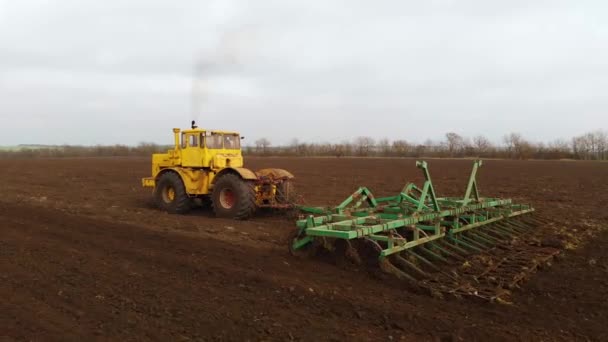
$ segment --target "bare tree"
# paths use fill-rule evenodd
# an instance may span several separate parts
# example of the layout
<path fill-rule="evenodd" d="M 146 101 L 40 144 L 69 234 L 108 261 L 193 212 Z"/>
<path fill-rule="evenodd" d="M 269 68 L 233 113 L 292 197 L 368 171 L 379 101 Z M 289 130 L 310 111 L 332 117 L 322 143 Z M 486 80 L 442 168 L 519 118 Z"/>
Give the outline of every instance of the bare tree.
<path fill-rule="evenodd" d="M 391 144 L 389 140 L 390 139 L 384 138 L 378 142 L 379 153 L 380 152 L 382 156 L 390 156 L 391 152 Z"/>
<path fill-rule="evenodd" d="M 592 147 L 593 159 L 604 159 L 608 145 L 608 140 L 606 132 L 605 132 L 599 130 L 594 132 L 589 133 L 589 139 L 591 142 Z"/>
<path fill-rule="evenodd" d="M 464 138 L 456 133 L 452 132 L 450 132 L 446 134 L 446 143 L 448 152 L 450 157 L 454 157 L 455 154 L 463 151 L 465 147 L 465 142 Z"/>
<path fill-rule="evenodd" d="M 295 139 L 292 139 L 289 146 L 289 150 L 291 154 L 300 156 L 304 156 L 308 154 L 308 145 L 305 143 L 301 143 L 298 138 L 293 138 Z"/>
<path fill-rule="evenodd" d="M 392 142 L 392 150 L 395 155 L 399 156 L 403 156 L 407 155 L 410 151 L 411 148 L 408 142 L 404 140 L 397 140 Z"/>
<path fill-rule="evenodd" d="M 503 138 L 508 153 L 511 158 L 526 159 L 530 157 L 532 153 L 532 144 L 524 139 L 519 133 L 511 133 Z"/>
<path fill-rule="evenodd" d="M 271 143 L 267 138 L 261 138 L 255 141 L 256 148 L 256 150 L 259 154 L 260 151 L 260 149 L 263 154 L 267 154 L 268 147 L 272 144 Z"/>
<path fill-rule="evenodd" d="M 561 159 L 571 157 L 571 149 L 569 144 L 567 140 L 561 139 L 557 139 L 547 144 L 546 150 L 546 154 L 545 158 L 550 159 Z"/>
<path fill-rule="evenodd" d="M 486 137 L 482 135 L 479 135 L 473 138 L 473 147 L 475 150 L 479 155 L 483 155 L 489 153 L 492 148 L 493 147 L 491 142 Z"/>
<path fill-rule="evenodd" d="M 354 142 L 355 148 L 358 156 L 369 156 L 370 154 L 373 150 L 375 146 L 375 142 L 373 138 L 369 137 L 361 136 L 362 137 L 357 137 Z"/>
<path fill-rule="evenodd" d="M 351 156 L 353 153 L 353 148 L 352 144 L 348 141 L 345 140 L 335 146 L 335 156 L 339 157 L 346 156 Z"/>
<path fill-rule="evenodd" d="M 503 138 L 507 153 L 508 153 L 509 157 L 514 158 L 516 155 L 516 149 L 517 147 L 523 139 L 520 133 L 512 133 L 511 134 L 505 135 Z"/>
<path fill-rule="evenodd" d="M 604 160 L 608 159 L 608 133 L 604 131 L 597 131 L 596 134 L 597 134 L 598 144 L 598 158 L 602 160 Z"/>
<path fill-rule="evenodd" d="M 576 157 L 580 159 L 606 159 L 608 156 L 608 134 L 603 131 L 595 131 L 573 138 L 572 145 L 573 152 Z"/>

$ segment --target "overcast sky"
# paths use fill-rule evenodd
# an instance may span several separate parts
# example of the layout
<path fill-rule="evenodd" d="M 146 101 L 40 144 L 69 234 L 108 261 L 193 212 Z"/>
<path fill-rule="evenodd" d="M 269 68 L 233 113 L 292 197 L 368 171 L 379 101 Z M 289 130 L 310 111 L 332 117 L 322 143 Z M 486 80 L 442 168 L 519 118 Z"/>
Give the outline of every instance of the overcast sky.
<path fill-rule="evenodd" d="M 419 143 L 430 137 L 438 141 L 450 130 L 466 136 L 485 134 L 497 143 L 505 133 L 516 131 L 535 141 L 565 138 L 600 128 L 608 129 L 608 2 L 599 0 L 496 1 L 478 0 L 431 1 L 279 0 L 184 0 L 180 1 L 124 0 L 39 0 L 0 0 L 0 146 L 27 143 L 60 144 L 134 144 L 144 141 L 171 143 L 171 127 L 187 127 L 191 119 L 198 119 L 200 126 L 241 131 L 250 143 L 261 137 L 267 137 L 275 144 L 288 143 L 293 137 L 305 141 L 338 142 L 358 136 L 408 140 Z"/>

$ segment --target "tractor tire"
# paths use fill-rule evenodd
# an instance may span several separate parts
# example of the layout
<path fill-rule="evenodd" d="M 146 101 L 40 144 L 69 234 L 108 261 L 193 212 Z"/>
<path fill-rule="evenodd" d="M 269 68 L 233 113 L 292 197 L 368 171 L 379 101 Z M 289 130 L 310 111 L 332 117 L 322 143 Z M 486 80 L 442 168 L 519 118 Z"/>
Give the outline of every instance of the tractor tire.
<path fill-rule="evenodd" d="M 251 217 L 254 213 L 256 209 L 255 201 L 256 197 L 253 183 L 246 181 L 234 174 L 227 174 L 220 177 L 214 184 L 211 198 L 214 212 L 217 217 L 226 218 L 231 218 L 239 220 L 245 220 Z"/>
<path fill-rule="evenodd" d="M 277 185 L 276 195 L 275 198 L 277 203 L 282 204 L 291 204 L 295 202 L 296 197 L 294 185 L 290 180 L 285 180 Z"/>
<path fill-rule="evenodd" d="M 186 192 L 182 179 L 177 173 L 171 172 L 163 173 L 158 180 L 155 188 L 154 197 L 156 205 L 161 209 L 171 214 L 183 214 L 188 212 L 192 206 L 191 200 Z"/>

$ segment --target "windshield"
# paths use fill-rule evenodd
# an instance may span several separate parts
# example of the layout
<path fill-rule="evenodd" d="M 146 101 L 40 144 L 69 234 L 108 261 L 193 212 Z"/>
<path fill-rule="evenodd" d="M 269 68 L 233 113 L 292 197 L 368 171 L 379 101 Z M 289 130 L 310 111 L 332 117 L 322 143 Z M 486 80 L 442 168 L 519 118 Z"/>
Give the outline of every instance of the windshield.
<path fill-rule="evenodd" d="M 221 149 L 222 147 L 222 135 L 213 133 L 211 135 L 207 135 L 205 141 L 206 139 L 206 147 L 210 149 Z"/>
<path fill-rule="evenodd" d="M 240 147 L 240 139 L 239 135 L 235 134 L 226 134 L 228 135 L 224 135 L 224 148 L 227 149 L 239 149 Z"/>

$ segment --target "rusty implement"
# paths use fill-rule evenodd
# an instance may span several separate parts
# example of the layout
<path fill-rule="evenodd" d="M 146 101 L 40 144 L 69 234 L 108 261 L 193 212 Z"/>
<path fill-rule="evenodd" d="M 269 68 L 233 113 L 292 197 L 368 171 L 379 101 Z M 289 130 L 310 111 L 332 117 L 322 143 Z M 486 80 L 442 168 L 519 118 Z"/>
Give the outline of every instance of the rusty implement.
<path fill-rule="evenodd" d="M 426 161 L 416 162 L 417 167 L 424 173 L 425 182 L 421 188 L 410 182 L 394 197 L 375 198 L 369 189 L 362 187 L 335 208 L 299 207 L 304 214 L 297 224 L 288 246 L 293 254 L 306 254 L 321 248 L 337 252 L 341 251 L 354 263 L 377 264 L 381 270 L 435 296 L 452 295 L 456 297 L 471 296 L 492 301 L 508 302 L 510 290 L 516 287 L 531 273 L 551 260 L 559 251 L 554 248 L 531 247 L 526 239 L 535 228 L 546 223 L 530 214 L 536 210 L 529 205 L 513 203 L 511 199 L 488 198 L 480 197 L 476 177 L 482 161 L 475 161 L 463 198 L 437 197 Z"/>

